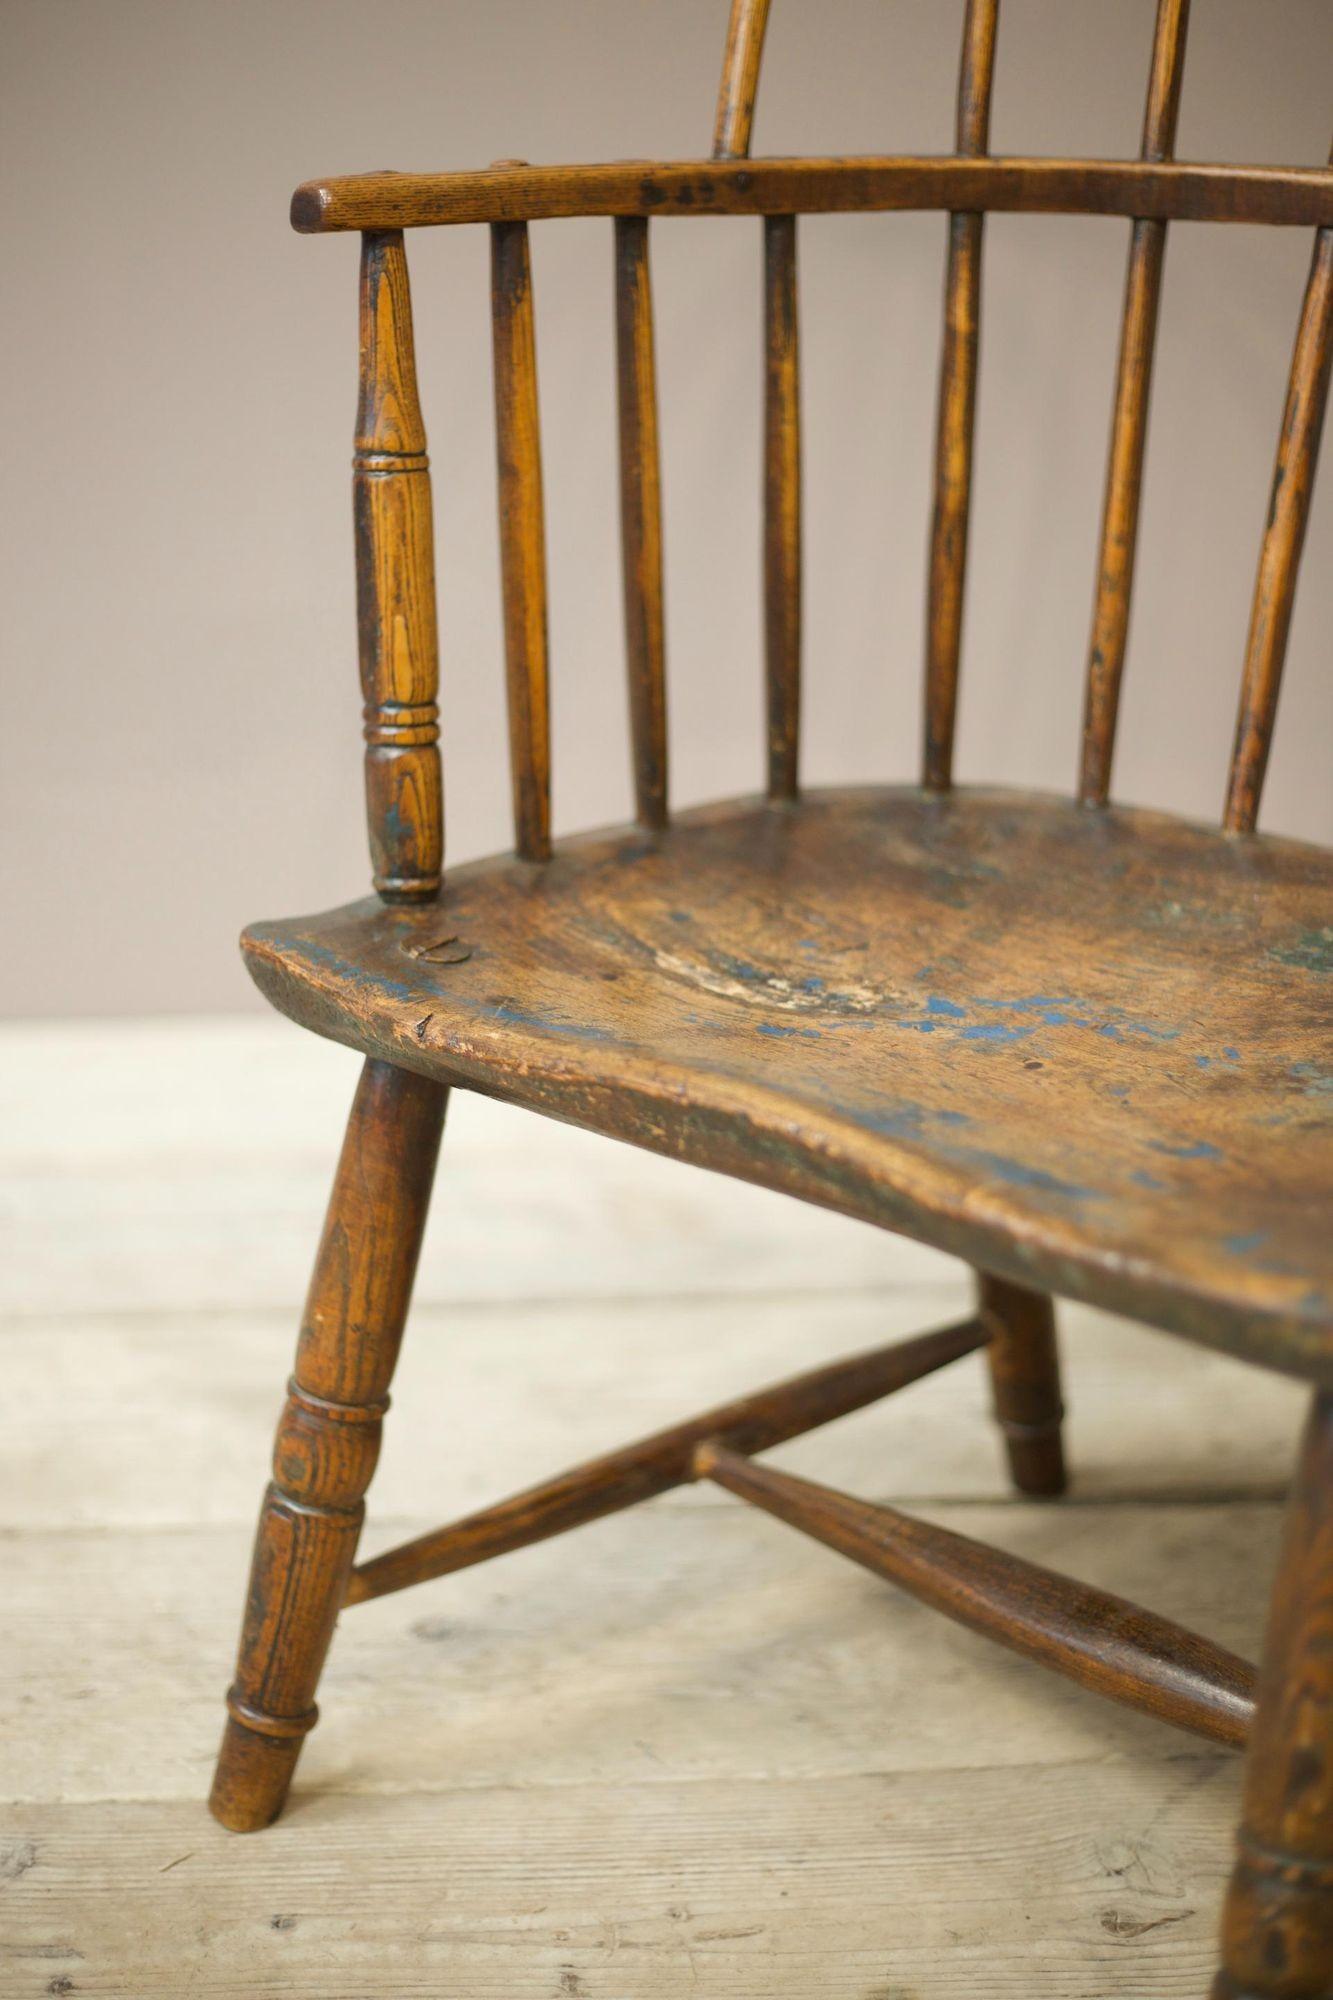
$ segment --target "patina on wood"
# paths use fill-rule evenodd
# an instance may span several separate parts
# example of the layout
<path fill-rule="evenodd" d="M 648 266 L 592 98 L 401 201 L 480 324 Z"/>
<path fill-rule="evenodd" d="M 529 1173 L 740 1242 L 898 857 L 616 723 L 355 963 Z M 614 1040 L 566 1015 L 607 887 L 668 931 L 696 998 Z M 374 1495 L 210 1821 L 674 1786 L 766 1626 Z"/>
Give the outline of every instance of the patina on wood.
<path fill-rule="evenodd" d="M 1108 798 L 1120 691 L 1128 637 L 1152 373 L 1166 242 L 1166 222 L 1142 217 L 1134 222 L 1131 238 L 1086 685 L 1079 795 L 1085 804 L 1102 805 Z M 1190 0 L 1160 0 L 1140 157 L 1153 162 L 1169 159 L 1173 151 L 1183 78 Z"/>
<path fill-rule="evenodd" d="M 1333 1991 L 1333 1759 L 1328 1586 L 1333 1492 L 1333 1281 L 1328 1104 L 1333 864 L 1315 848 L 1255 836 L 1333 360 L 1333 168 L 1259 168 L 1174 162 L 1189 0 L 1159 0 L 1139 160 L 989 158 L 987 150 L 999 0 L 966 0 L 955 149 L 949 158 L 748 159 L 768 0 L 733 0 L 711 160 L 356 176 L 298 188 L 291 215 L 301 231 L 363 231 L 362 394 L 357 443 L 358 547 L 371 837 L 380 899 L 246 933 L 249 968 L 278 1008 L 366 1055 L 264 1513 L 213 1808 L 231 1827 L 263 1825 L 281 1807 L 338 1608 L 558 1533 L 697 1475 L 714 1479 L 995 1638 L 1109 1694 L 1227 1744 L 1243 1740 L 1255 1708 L 1247 1665 L 1162 1618 L 973 1542 L 755 1464 L 748 1456 L 985 1343 L 997 1415 L 1020 1490 L 1055 1495 L 1066 1483 L 1052 1294 L 1083 1298 L 1317 1383 L 1261 1684 L 1219 2000 L 1326 2000 Z M 908 1233 L 967 1259 L 982 1275 L 976 1320 L 740 1400 L 594 1461 L 352 1569 L 449 1086 L 462 1085 Z M 1123 216 L 1133 221 L 1076 801 L 952 788 L 977 378 L 983 217 L 989 211 Z M 923 786 L 800 794 L 801 546 L 797 216 L 925 208 L 951 216 L 927 624 Z M 1249 639 L 1222 829 L 1108 804 L 1127 635 L 1166 223 L 1194 220 L 1305 226 L 1319 231 L 1297 335 Z M 768 795 L 668 817 L 661 499 L 647 219 L 714 214 L 764 218 L 764 610 Z M 637 826 L 551 845 L 545 557 L 529 222 L 587 214 L 614 218 L 622 553 Z M 442 904 L 429 494 L 401 231 L 465 221 L 490 224 L 500 518 L 516 852 L 456 871 Z"/>
<path fill-rule="evenodd" d="M 911 788 L 804 794 L 799 809 L 754 800 L 676 814 L 664 835 L 634 829 L 564 841 L 540 870 L 507 857 L 453 871 L 443 914 L 362 903 L 309 919 L 255 926 L 244 940 L 251 971 L 272 1002 L 309 1027 L 394 1062 L 903 1230 L 1022 1286 L 1076 1296 L 1333 1385 L 1333 1250 L 1323 1192 L 1329 1159 L 1327 1068 L 1333 866 L 1320 849 L 1264 837 L 1241 841 L 1158 814 L 970 788 L 935 796 Z M 429 948 L 448 933 L 465 962 L 433 963 Z"/>
<path fill-rule="evenodd" d="M 1265 167 L 1131 161 L 993 157 L 974 160 L 947 155 L 613 163 L 587 166 L 531 166 L 431 174 L 368 173 L 308 182 L 294 192 L 291 209 L 292 225 L 303 234 L 595 215 L 702 216 L 713 214 L 853 213 L 922 210 L 1087 214 L 1170 220 L 1277 224 L 1318 228 L 1333 225 L 1333 173 L 1318 167 Z"/>
<path fill-rule="evenodd" d="M 305 1735 L 317 1720 L 315 1693 L 355 1553 L 412 1287 L 447 1102 L 445 1090 L 400 1068 L 373 1060 L 366 1063 L 356 1094 L 309 1293 L 286 1405 L 278 1424 L 271 1480 L 260 1515 L 235 1680 L 210 1802 L 216 1818 L 235 1831 L 249 1831 L 270 1823 L 282 1806 Z"/>

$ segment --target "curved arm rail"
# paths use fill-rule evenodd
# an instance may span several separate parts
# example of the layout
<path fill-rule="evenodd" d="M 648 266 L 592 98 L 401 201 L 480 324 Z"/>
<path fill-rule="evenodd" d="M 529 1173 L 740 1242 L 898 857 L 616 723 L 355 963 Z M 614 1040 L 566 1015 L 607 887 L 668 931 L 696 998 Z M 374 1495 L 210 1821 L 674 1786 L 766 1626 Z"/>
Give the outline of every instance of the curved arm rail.
<path fill-rule="evenodd" d="M 666 162 L 632 161 L 597 165 L 511 166 L 431 174 L 370 173 L 305 183 L 292 196 L 291 223 L 302 234 L 606 215 L 782 214 L 925 210 L 1081 213 L 1168 220 L 1225 221 L 1319 227 L 1333 225 L 1333 172 L 1326 168 L 1285 168 L 1126 161 L 959 157 L 949 155 Z"/>

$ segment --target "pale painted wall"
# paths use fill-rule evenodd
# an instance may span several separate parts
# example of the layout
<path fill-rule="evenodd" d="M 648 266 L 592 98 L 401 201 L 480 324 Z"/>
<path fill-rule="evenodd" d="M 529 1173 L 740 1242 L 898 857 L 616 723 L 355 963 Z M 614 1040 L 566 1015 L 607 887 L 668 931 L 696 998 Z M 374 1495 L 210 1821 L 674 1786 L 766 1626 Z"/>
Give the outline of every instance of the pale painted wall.
<path fill-rule="evenodd" d="M 291 185 L 330 170 L 697 153 L 707 147 L 724 1 L 213 0 L 7 0 L 0 113 L 7 290 L 3 415 L 4 925 L 0 1010 L 28 1014 L 254 1005 L 233 947 L 242 920 L 344 899 L 364 886 L 348 485 L 355 360 L 355 242 L 298 240 L 285 224 Z M 1116 222 L 999 217 L 991 227 L 960 773 L 1067 788 L 1073 767 L 1127 226 Z M 916 758 L 925 535 L 944 228 L 937 216 L 813 219 L 802 230 L 806 424 L 809 780 L 911 776 Z M 1180 227 L 1170 245 L 1119 793 L 1211 818 L 1218 811 L 1253 571 L 1309 239 L 1298 232 Z M 759 781 L 757 225 L 713 220 L 654 230 L 663 409 L 675 797 L 685 802 Z M 534 229 L 550 539 L 558 829 L 616 819 L 628 810 L 615 517 L 609 224 L 574 222 Z M 450 854 L 456 859 L 507 844 L 484 232 L 441 230 L 412 242 L 422 383 L 436 473 Z M 775 0 L 757 151 L 947 150 L 961 0 Z M 1316 163 L 1327 158 L 1333 31 L 1330 0 L 1196 0 L 1180 155 Z M 1151 0 L 1004 0 L 993 139 L 998 151 L 1134 152 L 1151 28 Z M 1332 504 L 1326 480 L 1313 516 L 1265 824 L 1313 838 L 1333 835 Z"/>

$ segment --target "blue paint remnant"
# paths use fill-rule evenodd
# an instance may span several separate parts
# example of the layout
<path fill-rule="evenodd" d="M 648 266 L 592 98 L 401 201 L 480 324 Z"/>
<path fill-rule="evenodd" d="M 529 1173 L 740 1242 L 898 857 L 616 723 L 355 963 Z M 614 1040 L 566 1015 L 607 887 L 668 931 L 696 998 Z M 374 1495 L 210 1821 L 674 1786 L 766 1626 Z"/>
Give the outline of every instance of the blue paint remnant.
<path fill-rule="evenodd" d="M 1108 1094 L 1116 1099 L 1127 1100 L 1131 1095 L 1130 1086 L 1124 1084 L 1108 1085 Z"/>
<path fill-rule="evenodd" d="M 1230 1235 L 1224 1239 L 1224 1246 L 1229 1253 L 1239 1256 L 1247 1256 L 1259 1248 L 1268 1239 L 1268 1231 L 1260 1231 Z"/>
<path fill-rule="evenodd" d="M 955 1110 L 946 1109 L 937 1111 L 934 1115 L 940 1123 L 954 1126 L 969 1125 L 972 1121 L 968 1115 Z"/>
<path fill-rule="evenodd" d="M 325 966 L 335 975 L 360 991 L 372 994 L 382 994 L 404 1000 L 420 996 L 423 988 L 367 971 L 364 967 L 346 961 L 329 947 L 305 940 L 284 940 L 278 933 L 274 938 L 274 943 L 280 951 L 297 953 L 314 962 Z"/>
<path fill-rule="evenodd" d="M 813 938 L 806 938 L 798 941 L 798 948 L 809 953 L 820 949 L 819 941 Z"/>
<path fill-rule="evenodd" d="M 771 1023 L 759 1023 L 757 1032 L 772 1037 L 790 1037 L 795 1036 L 814 1039 L 820 1038 L 820 1030 L 807 1027 L 798 1027 L 791 1025 Z"/>
<path fill-rule="evenodd" d="M 1208 1056 L 1200 1055 L 1194 1058 L 1195 1065 L 1201 1069 L 1206 1069 L 1210 1066 L 1211 1060 Z"/>
<path fill-rule="evenodd" d="M 953 1155 L 962 1164 L 974 1164 L 1008 1184 L 1081 1201 L 1103 1199 L 1103 1193 L 1062 1179 L 1042 1169 L 1031 1167 L 1000 1154 L 978 1149 L 959 1149 Z"/>
<path fill-rule="evenodd" d="M 1056 1026 L 1069 1025 L 1084 1026 L 1088 1023 L 1077 1017 L 1072 1017 L 1061 1008 L 1048 1008 L 1040 1010 L 1040 1017 L 1047 1025 Z"/>
<path fill-rule="evenodd" d="M 490 1011 L 496 1020 L 506 1024 L 534 1028 L 546 1033 L 599 1043 L 613 1042 L 616 1038 L 608 1031 L 594 1026 L 581 1025 L 561 1020 L 547 1019 L 532 1013 L 508 1001 L 491 1004 Z"/>
<path fill-rule="evenodd" d="M 1133 1183 L 1143 1188 L 1156 1191 L 1164 1189 L 1166 1184 L 1156 1176 L 1142 1170 L 1136 1170 L 1131 1173 L 1130 1178 Z"/>
<path fill-rule="evenodd" d="M 966 1019 L 966 1009 L 939 995 L 930 995 L 926 1003 L 927 1011 L 932 1014 L 961 1019 Z"/>
<path fill-rule="evenodd" d="M 720 968 L 729 976 L 748 983 L 768 983 L 770 975 L 760 968 L 746 961 L 731 958 L 725 955 L 720 955 L 718 961 Z"/>
<path fill-rule="evenodd" d="M 1047 1008 L 1074 1004 L 1073 995 L 1032 995 L 1013 999 L 997 999 L 974 995 L 974 1005 L 1013 1011 L 1035 1011 Z"/>
<path fill-rule="evenodd" d="M 1286 946 L 1270 948 L 1267 955 L 1287 965 L 1322 974 L 1333 974 L 1333 925 L 1298 933 Z"/>
<path fill-rule="evenodd" d="M 1015 1026 L 1004 1023 L 980 1023 L 964 1028 L 961 1032 L 962 1039 L 1009 1043 L 1028 1038 L 1035 1032 L 1033 1028 Z"/>
<path fill-rule="evenodd" d="M 682 924 L 691 922 L 691 913 L 685 910 L 674 909 L 669 912 L 670 919 L 673 923 Z"/>
<path fill-rule="evenodd" d="M 1290 1066 L 1289 1074 L 1301 1083 L 1306 1092 L 1318 1095 L 1333 1094 L 1333 1071 L 1326 1070 L 1314 1062 L 1304 1061 Z"/>
<path fill-rule="evenodd" d="M 1202 1159 L 1217 1160 L 1224 1157 L 1220 1149 L 1207 1142 L 1200 1141 L 1184 1144 L 1174 1144 L 1167 1142 L 1151 1140 L 1147 1142 L 1151 1150 L 1172 1157 L 1182 1159 Z"/>
<path fill-rule="evenodd" d="M 815 976 L 808 976 L 800 982 L 801 990 L 813 994 L 818 994 L 825 991 L 825 982 L 822 978 Z"/>
<path fill-rule="evenodd" d="M 1223 1048 L 1222 1054 L 1227 1060 L 1234 1061 L 1240 1061 L 1240 1051 L 1234 1047 L 1227 1046 Z"/>

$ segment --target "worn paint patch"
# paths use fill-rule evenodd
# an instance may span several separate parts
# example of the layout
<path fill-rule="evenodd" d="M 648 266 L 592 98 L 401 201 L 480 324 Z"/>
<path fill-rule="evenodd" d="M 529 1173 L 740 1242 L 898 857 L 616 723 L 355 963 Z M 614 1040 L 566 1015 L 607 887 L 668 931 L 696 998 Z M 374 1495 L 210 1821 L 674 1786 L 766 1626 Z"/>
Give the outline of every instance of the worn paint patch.
<path fill-rule="evenodd" d="M 1237 1256 L 1248 1256 L 1261 1247 L 1268 1239 L 1268 1232 L 1262 1230 L 1253 1232 L 1229 1235 L 1224 1240 L 1224 1248 L 1231 1254 Z"/>
<path fill-rule="evenodd" d="M 610 1043 L 617 1039 L 608 1030 L 592 1025 L 585 1025 L 558 1018 L 542 1016 L 525 1009 L 509 999 L 490 1002 L 485 1008 L 497 1022 L 538 1030 L 543 1033 L 597 1043 Z"/>
<path fill-rule="evenodd" d="M 1270 947 L 1266 955 L 1284 964 L 1322 974 L 1333 974 L 1333 927 L 1323 926 L 1300 933 L 1285 945 Z"/>
<path fill-rule="evenodd" d="M 961 1039 L 1003 1043 L 1011 1043 L 1028 1038 L 1035 1032 L 1033 1028 L 998 1022 L 974 1023 L 960 1031 Z"/>
<path fill-rule="evenodd" d="M 1147 1144 L 1152 1151 L 1171 1157 L 1186 1160 L 1196 1159 L 1207 1160 L 1221 1160 L 1224 1156 L 1220 1149 L 1208 1142 L 1202 1141 L 1182 1143 L 1148 1140 Z"/>

